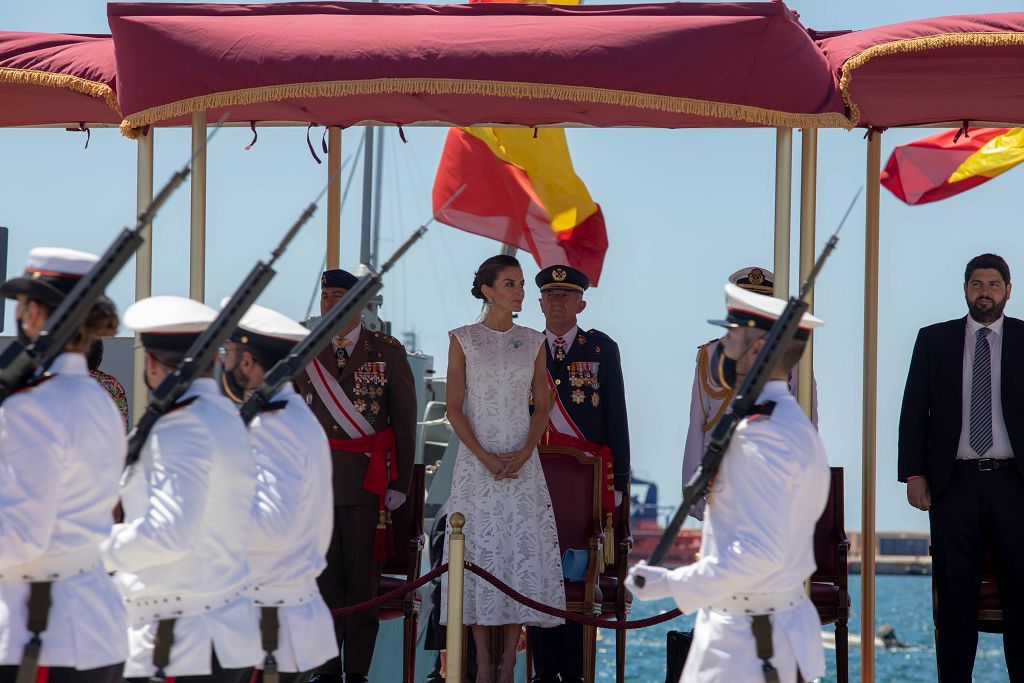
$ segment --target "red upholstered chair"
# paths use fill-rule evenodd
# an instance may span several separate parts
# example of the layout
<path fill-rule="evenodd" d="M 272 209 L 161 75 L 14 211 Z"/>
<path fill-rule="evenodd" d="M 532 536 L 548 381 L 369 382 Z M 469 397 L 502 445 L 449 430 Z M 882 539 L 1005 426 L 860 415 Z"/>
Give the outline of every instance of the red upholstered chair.
<path fill-rule="evenodd" d="M 613 523 L 616 550 L 614 563 L 605 565 L 604 570 L 599 576 L 599 586 L 603 599 L 600 605 L 602 618 L 624 620 L 628 617 L 634 595 L 624 586 L 629 564 L 629 557 L 633 544 L 630 525 L 631 504 L 628 485 L 621 505 L 617 508 Z M 615 630 L 616 664 L 616 683 L 625 683 L 626 643 L 627 630 Z"/>
<path fill-rule="evenodd" d="M 424 544 L 423 519 L 425 495 L 425 466 L 417 463 L 413 468 L 409 493 L 405 504 L 391 512 L 392 526 L 394 537 L 394 549 L 383 565 L 379 586 L 378 596 L 391 591 L 405 583 L 419 578 L 421 555 Z M 415 683 L 415 655 L 418 617 L 421 610 L 422 597 L 415 591 L 384 603 L 379 609 L 379 621 L 404 618 L 403 655 L 403 683 Z"/>
<path fill-rule="evenodd" d="M 594 616 L 600 614 L 603 597 L 598 582 L 598 561 L 603 539 L 600 516 L 601 461 L 576 449 L 556 446 L 541 446 L 539 450 L 541 463 L 551 496 L 559 540 L 561 554 L 570 549 L 589 550 L 589 560 L 585 580 L 577 582 L 565 581 L 566 610 L 583 615 Z M 584 666 L 584 678 L 587 683 L 594 683 L 596 656 L 596 627 L 584 626 L 583 648 Z"/>
<path fill-rule="evenodd" d="M 822 624 L 835 624 L 837 683 L 847 683 L 849 679 L 849 660 L 848 625 L 850 606 L 850 597 L 848 591 L 848 555 L 850 544 L 846 534 L 844 521 L 843 468 L 832 467 L 828 503 L 816 526 L 814 537 L 814 550 L 817 569 L 811 578 L 810 597 L 818 612 Z"/>

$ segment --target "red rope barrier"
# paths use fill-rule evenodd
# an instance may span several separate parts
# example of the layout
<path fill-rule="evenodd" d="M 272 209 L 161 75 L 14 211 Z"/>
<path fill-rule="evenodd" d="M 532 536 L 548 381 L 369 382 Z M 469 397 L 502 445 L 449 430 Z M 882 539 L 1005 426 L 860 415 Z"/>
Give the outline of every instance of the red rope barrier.
<path fill-rule="evenodd" d="M 336 619 L 347 615 L 364 611 L 377 607 L 384 603 L 410 592 L 414 591 L 448 571 L 448 564 L 444 563 L 415 581 L 409 582 L 375 598 L 359 603 L 341 608 L 332 609 L 331 614 Z"/>
<path fill-rule="evenodd" d="M 674 609 L 666 613 L 645 619 L 632 621 L 618 620 L 609 620 L 598 617 L 577 614 L 542 604 L 523 595 L 514 590 L 492 574 L 470 562 L 466 562 L 466 569 L 475 574 L 514 600 L 530 608 L 543 613 L 590 626 L 616 630 L 630 630 L 644 628 L 669 621 L 681 615 L 680 609 Z"/>

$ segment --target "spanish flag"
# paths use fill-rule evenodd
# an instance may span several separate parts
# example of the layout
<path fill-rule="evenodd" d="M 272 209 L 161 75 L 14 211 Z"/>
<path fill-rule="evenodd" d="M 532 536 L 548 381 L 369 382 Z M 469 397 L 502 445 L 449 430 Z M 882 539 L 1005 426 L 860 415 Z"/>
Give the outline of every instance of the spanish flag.
<path fill-rule="evenodd" d="M 960 193 L 977 186 L 1009 170 L 1024 161 L 1024 128 L 979 128 L 968 130 L 950 129 L 895 148 L 881 176 L 881 183 L 903 202 L 914 205 L 937 201 Z"/>
<path fill-rule="evenodd" d="M 598 283 L 608 245 L 602 212 L 574 170 L 564 130 L 556 128 L 506 128 L 470 127 L 449 130 L 433 187 L 433 205 L 435 212 L 465 183 L 465 189 L 448 208 L 438 214 L 438 220 L 453 227 L 490 238 L 531 253 L 541 268 L 557 264 L 568 265 L 585 272 L 594 286 Z M 549 4 L 578 4 L 578 0 L 555 0 Z"/>

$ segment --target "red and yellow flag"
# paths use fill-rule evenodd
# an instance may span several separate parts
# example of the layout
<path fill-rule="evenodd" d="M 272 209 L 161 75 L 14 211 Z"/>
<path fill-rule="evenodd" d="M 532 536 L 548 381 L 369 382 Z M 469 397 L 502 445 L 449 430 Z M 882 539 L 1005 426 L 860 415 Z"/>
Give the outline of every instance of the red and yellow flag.
<path fill-rule="evenodd" d="M 440 221 L 454 227 L 499 241 L 531 253 L 540 267 L 564 263 L 585 272 L 594 286 L 598 283 L 608 245 L 603 214 L 574 170 L 564 129 L 545 128 L 540 129 L 469 127 L 449 130 L 433 187 L 433 204 L 435 212 L 465 183 L 466 189 L 439 217 Z M 578 4 L 578 0 L 554 0 L 549 4 Z"/>
<path fill-rule="evenodd" d="M 895 148 L 881 176 L 881 183 L 903 202 L 914 205 L 937 201 L 960 193 L 977 186 L 1009 170 L 1024 161 L 1024 128 L 977 128 L 960 135 L 958 129 L 950 129 Z"/>

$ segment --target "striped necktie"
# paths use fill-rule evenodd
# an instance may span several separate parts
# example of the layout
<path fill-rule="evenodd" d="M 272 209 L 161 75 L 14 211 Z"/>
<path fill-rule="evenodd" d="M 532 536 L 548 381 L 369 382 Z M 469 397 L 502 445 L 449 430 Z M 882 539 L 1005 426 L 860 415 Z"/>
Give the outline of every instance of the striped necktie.
<path fill-rule="evenodd" d="M 977 331 L 976 347 L 974 352 L 972 378 L 970 413 L 969 442 L 971 449 L 982 458 L 993 445 L 991 375 L 991 349 L 987 338 L 991 331 L 988 327 L 983 327 Z"/>

